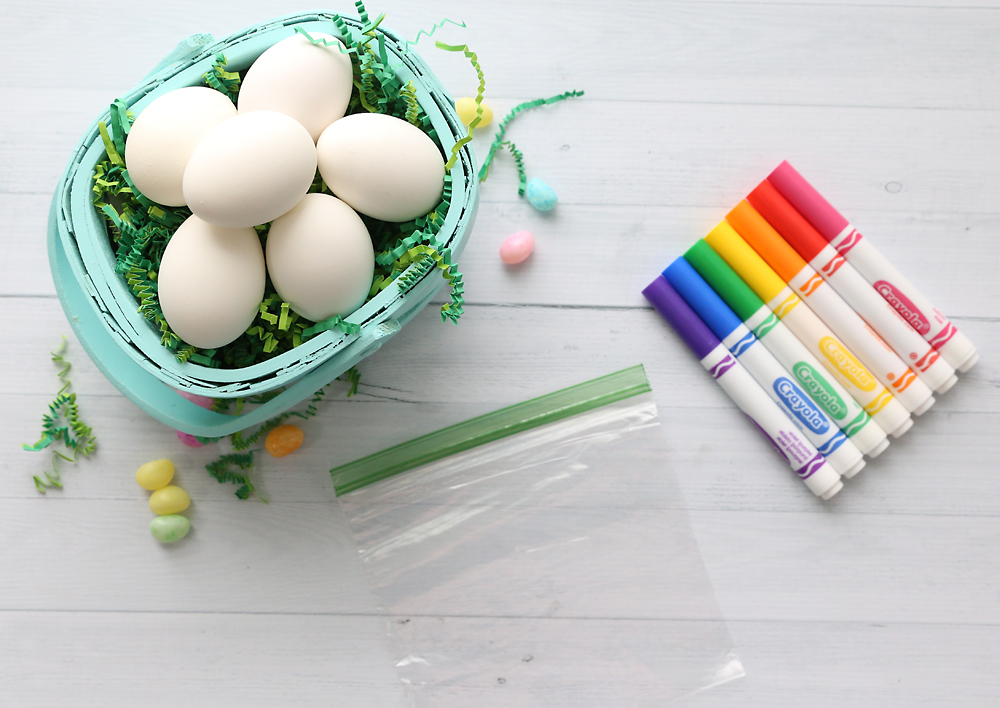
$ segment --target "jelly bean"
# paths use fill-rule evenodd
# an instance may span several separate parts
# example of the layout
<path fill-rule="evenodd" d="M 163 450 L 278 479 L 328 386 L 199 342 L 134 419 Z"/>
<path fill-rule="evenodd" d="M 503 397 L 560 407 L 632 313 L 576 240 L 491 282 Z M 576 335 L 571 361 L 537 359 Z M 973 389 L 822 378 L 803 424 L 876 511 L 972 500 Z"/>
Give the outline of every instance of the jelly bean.
<path fill-rule="evenodd" d="M 155 513 L 159 515 L 169 515 L 176 514 L 188 508 L 190 504 L 190 497 L 184 490 L 179 487 L 174 485 L 170 485 L 154 491 L 149 500 L 149 508 Z"/>
<path fill-rule="evenodd" d="M 175 390 L 178 394 L 200 407 L 210 410 L 215 400 L 212 398 L 176 389 Z M 193 436 L 180 431 L 176 431 L 178 439 L 187 446 L 196 448 L 204 445 L 200 442 Z"/>
<path fill-rule="evenodd" d="M 161 459 L 143 464 L 136 472 L 136 481 L 143 488 L 149 490 L 158 490 L 168 485 L 174 476 L 175 468 L 171 460 L 167 459 Z"/>
<path fill-rule="evenodd" d="M 556 205 L 558 201 L 557 195 L 552 188 L 542 181 L 534 177 L 527 183 L 525 196 L 529 204 L 538 210 L 544 212 L 552 210 Z"/>
<path fill-rule="evenodd" d="M 196 448 L 205 446 L 193 436 L 189 434 L 180 431 L 176 431 L 177 436 L 180 441 L 186 445 L 190 447 Z"/>
<path fill-rule="evenodd" d="M 183 539 L 189 532 L 191 525 L 189 519 L 183 516 L 171 514 L 154 517 L 150 524 L 150 531 L 154 538 L 162 543 L 172 543 Z"/>
<path fill-rule="evenodd" d="M 468 97 L 462 97 L 456 102 L 455 107 L 461 121 L 464 125 L 468 126 L 476 116 L 477 110 L 475 99 Z M 481 103 L 482 113 L 480 123 L 475 127 L 478 129 L 490 123 L 493 118 L 493 110 L 485 103 Z"/>
<path fill-rule="evenodd" d="M 300 447 L 304 439 L 304 432 L 298 427 L 291 424 L 287 424 L 278 427 L 269 432 L 265 441 L 265 448 L 269 454 L 275 457 L 283 457 L 293 452 Z"/>
<path fill-rule="evenodd" d="M 528 231 L 519 231 L 512 234 L 505 239 L 501 245 L 500 250 L 500 255 L 504 263 L 511 264 L 515 264 L 520 263 L 529 257 L 533 250 L 535 243 L 533 235 Z"/>
<path fill-rule="evenodd" d="M 181 396 L 201 407 L 206 409 L 210 409 L 214 403 L 214 399 L 212 398 L 188 392 L 175 389 Z"/>

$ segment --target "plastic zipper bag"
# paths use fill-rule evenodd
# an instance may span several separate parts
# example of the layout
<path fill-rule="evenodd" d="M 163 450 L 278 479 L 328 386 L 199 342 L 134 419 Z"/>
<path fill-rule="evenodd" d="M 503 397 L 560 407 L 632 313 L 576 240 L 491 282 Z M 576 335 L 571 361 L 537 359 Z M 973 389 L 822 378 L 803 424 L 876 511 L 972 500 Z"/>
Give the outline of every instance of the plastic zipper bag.
<path fill-rule="evenodd" d="M 547 707 L 570 696 L 576 706 L 655 706 L 743 675 L 743 669 L 715 599 L 671 466 L 671 453 L 660 430 L 657 411 L 644 370 L 638 366 L 455 425 L 333 470 L 334 484 L 386 625 L 398 673 L 416 706 L 434 708 Z"/>

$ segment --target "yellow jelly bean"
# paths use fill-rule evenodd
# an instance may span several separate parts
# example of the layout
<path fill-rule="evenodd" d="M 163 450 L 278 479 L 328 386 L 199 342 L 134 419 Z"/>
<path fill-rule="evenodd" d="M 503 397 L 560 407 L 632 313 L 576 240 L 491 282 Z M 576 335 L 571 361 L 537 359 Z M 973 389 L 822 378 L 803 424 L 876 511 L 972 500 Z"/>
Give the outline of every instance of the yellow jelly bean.
<path fill-rule="evenodd" d="M 149 508 L 155 513 L 159 515 L 167 515 L 176 514 L 188 508 L 190 504 L 190 496 L 181 488 L 174 485 L 170 485 L 157 490 L 150 496 L 149 503 Z"/>
<path fill-rule="evenodd" d="M 459 117 L 462 123 L 467 126 L 470 124 L 477 114 L 475 99 L 468 97 L 464 97 L 457 100 L 455 106 Z M 482 113 L 481 122 L 475 127 L 478 129 L 490 123 L 493 118 L 493 110 L 485 103 L 481 103 Z"/>
<path fill-rule="evenodd" d="M 136 480 L 141 487 L 148 490 L 158 490 L 168 485 L 174 476 L 175 468 L 171 460 L 167 459 L 161 459 L 143 464 L 136 472 Z"/>

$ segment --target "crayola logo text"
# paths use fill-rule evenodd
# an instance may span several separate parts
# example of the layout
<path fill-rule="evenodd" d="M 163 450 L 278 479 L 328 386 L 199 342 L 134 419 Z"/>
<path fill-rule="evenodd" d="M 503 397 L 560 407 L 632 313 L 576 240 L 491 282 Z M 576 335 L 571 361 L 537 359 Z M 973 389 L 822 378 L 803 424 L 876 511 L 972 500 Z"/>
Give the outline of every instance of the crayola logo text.
<path fill-rule="evenodd" d="M 863 391 L 868 392 L 875 390 L 878 384 L 875 380 L 854 357 L 851 353 L 841 346 L 839 342 L 831 337 L 824 337 L 819 341 L 820 350 L 824 356 L 845 379 Z"/>
<path fill-rule="evenodd" d="M 805 362 L 799 362 L 794 365 L 792 372 L 798 381 L 816 403 L 834 420 L 842 420 L 849 410 L 843 400 L 824 377 L 809 364 Z"/>
<path fill-rule="evenodd" d="M 912 301 L 890 283 L 883 280 L 874 282 L 874 287 L 896 310 L 908 323 L 922 335 L 926 336 L 930 332 L 931 325 L 929 321 Z"/>
<path fill-rule="evenodd" d="M 782 377 L 775 380 L 773 387 L 778 396 L 795 417 L 810 431 L 816 434 L 823 434 L 829 430 L 830 424 L 818 407 L 789 379 Z"/>

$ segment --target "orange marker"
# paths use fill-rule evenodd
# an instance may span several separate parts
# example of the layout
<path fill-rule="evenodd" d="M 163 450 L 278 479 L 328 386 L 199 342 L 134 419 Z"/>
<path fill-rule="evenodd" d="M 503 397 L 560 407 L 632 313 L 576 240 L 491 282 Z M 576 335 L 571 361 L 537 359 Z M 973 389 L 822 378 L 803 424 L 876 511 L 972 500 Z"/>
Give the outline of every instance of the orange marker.
<path fill-rule="evenodd" d="M 929 409 L 935 401 L 930 388 L 919 379 L 915 373 L 854 310 L 802 257 L 747 201 L 743 201 L 726 216 L 730 224 L 788 285 L 838 336 L 906 409 L 918 416 Z"/>

